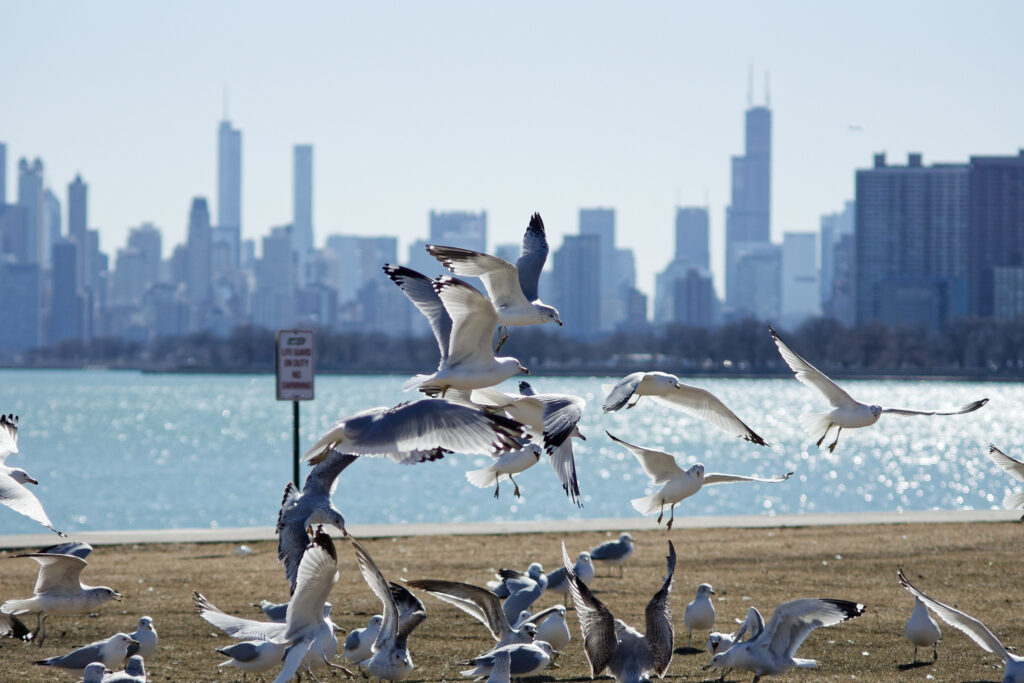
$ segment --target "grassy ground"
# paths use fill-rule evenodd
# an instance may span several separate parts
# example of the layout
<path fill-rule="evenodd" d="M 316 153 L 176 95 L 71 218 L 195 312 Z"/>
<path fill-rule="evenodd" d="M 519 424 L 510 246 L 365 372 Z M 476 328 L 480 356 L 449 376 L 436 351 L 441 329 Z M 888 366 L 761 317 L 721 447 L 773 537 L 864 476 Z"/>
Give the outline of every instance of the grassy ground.
<path fill-rule="evenodd" d="M 706 634 L 694 634 L 694 648 L 689 648 L 681 614 L 699 582 L 714 585 L 719 625 L 725 631 L 754 604 L 768 617 L 777 604 L 798 597 L 833 597 L 865 602 L 868 612 L 853 621 L 812 633 L 797 655 L 819 660 L 819 670 L 789 672 L 786 680 L 943 681 L 1002 681 L 1001 662 L 943 623 L 938 662 L 908 667 L 913 649 L 903 637 L 903 626 L 913 607 L 913 598 L 898 585 L 895 572 L 901 565 L 919 588 L 982 619 L 1007 645 L 1024 647 L 1024 619 L 1019 600 L 1023 586 L 1020 539 L 1024 528 L 1014 523 L 982 523 L 765 529 L 677 530 L 670 534 L 679 554 L 673 596 L 677 649 L 667 679 L 683 681 L 709 681 L 715 679 L 700 669 L 710 658 L 703 650 Z M 115 587 L 126 597 L 90 616 L 54 618 L 49 621 L 50 638 L 40 647 L 4 639 L 0 643 L 0 680 L 30 682 L 71 679 L 30 663 L 121 631 L 132 632 L 140 615 L 153 616 L 161 645 L 147 665 L 151 681 L 241 681 L 237 670 L 216 668 L 223 659 L 214 649 L 234 642 L 200 619 L 192 609 L 191 592 L 198 589 L 225 612 L 256 618 L 259 599 L 285 600 L 288 589 L 272 543 L 253 543 L 253 555 L 237 556 L 233 544 L 185 544 L 99 547 L 82 575 L 85 583 Z M 618 534 L 580 533 L 366 539 L 364 545 L 389 579 L 444 578 L 483 584 L 499 566 L 523 569 L 532 561 L 541 561 L 549 572 L 557 566 L 562 539 L 572 555 Z M 479 622 L 427 595 L 420 595 L 430 616 L 410 640 L 417 681 L 461 680 L 457 662 L 489 649 L 493 642 Z M 594 589 L 616 616 L 642 629 L 643 609 L 664 576 L 667 532 L 637 532 L 635 554 L 621 579 L 600 566 Z M 331 594 L 335 621 L 346 630 L 361 627 L 380 606 L 363 582 L 350 547 L 338 541 L 340 581 Z M 37 564 L 31 560 L 0 557 L 0 599 L 31 595 Z M 569 613 L 573 640 L 555 668 L 534 680 L 589 681 L 574 611 Z M 733 671 L 727 681 L 750 681 L 751 675 Z M 557 597 L 544 596 L 538 606 L 553 604 Z"/>

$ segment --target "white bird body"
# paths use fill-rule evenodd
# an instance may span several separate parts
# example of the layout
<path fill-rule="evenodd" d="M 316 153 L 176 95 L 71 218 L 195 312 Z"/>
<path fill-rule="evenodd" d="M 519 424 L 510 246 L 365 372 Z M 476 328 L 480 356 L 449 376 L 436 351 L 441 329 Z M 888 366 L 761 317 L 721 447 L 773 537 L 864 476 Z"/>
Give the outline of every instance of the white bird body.
<path fill-rule="evenodd" d="M 148 616 L 144 616 L 139 619 L 137 629 L 130 635 L 132 639 L 138 642 L 138 647 L 130 647 L 129 656 L 137 655 L 141 656 L 144 660 L 149 660 L 155 653 L 158 643 L 158 635 L 153 624 L 153 619 Z"/>
<path fill-rule="evenodd" d="M 937 624 L 930 615 L 927 608 L 920 598 L 915 595 L 915 603 L 913 611 L 905 626 L 904 632 L 906 637 L 914 646 L 914 661 L 917 662 L 917 648 L 930 646 L 934 647 L 941 638 L 941 632 Z M 937 659 L 937 650 L 933 650 L 933 653 Z"/>
<path fill-rule="evenodd" d="M 552 646 L 546 642 L 538 640 L 531 643 L 508 644 L 492 650 L 471 660 L 459 663 L 474 667 L 460 672 L 464 676 L 471 676 L 483 681 L 484 675 L 489 677 L 495 664 L 497 652 L 503 650 L 509 653 L 509 675 L 519 678 L 531 676 L 545 670 L 551 663 L 554 653 Z"/>
<path fill-rule="evenodd" d="M 565 619 L 566 611 L 564 606 L 559 605 L 557 611 L 551 615 L 537 626 L 536 640 L 544 641 L 550 644 L 555 651 L 560 651 L 564 650 L 571 640 L 571 635 Z"/>
<path fill-rule="evenodd" d="M 0 502 L 13 510 L 30 518 L 62 536 L 66 536 L 54 527 L 38 498 L 26 487 L 30 484 L 38 485 L 38 481 L 32 477 L 22 468 L 10 467 L 6 465 L 6 460 L 9 455 L 19 452 L 17 444 L 18 418 L 12 414 L 6 415 L 0 414 Z"/>
<path fill-rule="evenodd" d="M 127 656 L 129 646 L 136 642 L 127 633 L 118 633 L 106 639 L 94 642 L 61 656 L 57 656 L 34 662 L 39 665 L 63 669 L 76 676 L 82 676 L 87 665 L 96 662 L 102 663 L 105 667 L 112 670 L 118 668 Z"/>
<path fill-rule="evenodd" d="M 383 621 L 383 616 L 378 614 L 371 617 L 365 628 L 352 630 L 345 639 L 344 646 L 344 655 L 353 662 L 359 662 L 369 658 L 372 654 L 372 646 L 378 635 Z"/>
<path fill-rule="evenodd" d="M 674 507 L 681 501 L 695 494 L 707 485 L 741 482 L 778 483 L 786 480 L 794 473 L 768 478 L 705 472 L 703 464 L 698 463 L 685 470 L 681 469 L 673 456 L 667 453 L 630 444 L 608 433 L 610 438 L 630 451 L 637 459 L 649 477 L 652 485 L 661 485 L 661 489 L 653 494 L 632 500 L 633 507 L 642 514 L 652 514 L 659 511 L 658 523 L 662 521 L 665 504 L 671 505 L 671 516 L 666 528 L 671 529 L 674 518 Z"/>
<path fill-rule="evenodd" d="M 514 496 L 520 497 L 519 487 L 515 482 L 512 475 L 520 473 L 538 463 L 542 452 L 540 448 L 536 443 L 530 443 L 523 449 L 500 454 L 491 464 L 483 468 L 466 472 L 466 477 L 469 482 L 478 488 L 485 488 L 495 485 L 494 497 L 498 498 L 501 480 L 511 480 L 515 486 Z"/>
<path fill-rule="evenodd" d="M 711 630 L 714 626 L 716 615 L 715 609 L 710 597 L 716 593 L 710 584 L 702 583 L 697 588 L 695 599 L 686 606 L 684 614 L 684 624 L 692 637 L 692 630 Z"/>
<path fill-rule="evenodd" d="M 281 665 L 289 644 L 268 640 L 247 640 L 216 650 L 230 659 L 220 663 L 218 667 L 234 667 L 244 672 L 258 674 L 263 673 Z"/>
<path fill-rule="evenodd" d="M 104 676 L 101 681 L 104 683 L 147 683 L 147 676 L 143 656 L 136 654 L 130 656 L 123 671 L 114 672 Z"/>
<path fill-rule="evenodd" d="M 617 540 L 605 542 L 591 549 L 590 553 L 592 561 L 606 563 L 610 566 L 619 566 L 621 577 L 624 565 L 634 553 L 634 543 L 630 534 L 626 532 L 621 534 Z"/>

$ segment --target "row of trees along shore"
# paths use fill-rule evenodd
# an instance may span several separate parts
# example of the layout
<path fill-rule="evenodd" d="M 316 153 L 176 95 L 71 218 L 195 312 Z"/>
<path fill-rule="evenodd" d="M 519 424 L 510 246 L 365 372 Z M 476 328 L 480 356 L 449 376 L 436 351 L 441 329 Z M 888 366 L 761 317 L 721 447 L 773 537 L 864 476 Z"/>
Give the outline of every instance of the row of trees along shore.
<path fill-rule="evenodd" d="M 501 354 L 518 357 L 535 374 L 597 374 L 618 375 L 637 370 L 661 370 L 682 375 L 773 375 L 790 374 L 772 342 L 766 322 L 747 319 L 713 328 L 674 326 L 619 332 L 597 340 L 573 339 L 564 329 L 543 327 L 513 328 Z M 1024 377 L 1024 318 L 1004 323 L 988 319 L 957 319 L 937 330 L 869 324 L 847 327 L 830 318 L 814 318 L 791 330 L 776 328 L 791 347 L 829 375 L 841 376 L 874 375 L 943 375 L 984 378 Z M 161 337 L 146 343 L 110 338 L 65 341 L 50 347 L 31 350 L 22 357 L 2 363 L 8 367 L 102 367 L 153 371 L 274 372 L 274 331 L 252 326 L 237 327 L 226 339 L 204 331 L 178 337 Z M 316 329 L 316 372 L 353 373 L 410 373 L 427 371 L 436 366 L 439 350 L 431 337 L 397 338 L 378 333 L 342 332 Z"/>

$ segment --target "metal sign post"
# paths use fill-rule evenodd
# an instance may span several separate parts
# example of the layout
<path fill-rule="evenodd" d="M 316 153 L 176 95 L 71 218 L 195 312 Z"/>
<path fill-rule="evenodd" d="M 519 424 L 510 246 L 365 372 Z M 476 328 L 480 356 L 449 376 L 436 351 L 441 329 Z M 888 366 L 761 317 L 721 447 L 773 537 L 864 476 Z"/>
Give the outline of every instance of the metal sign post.
<path fill-rule="evenodd" d="M 314 333 L 310 330 L 278 330 L 275 337 L 276 396 L 278 400 L 293 401 L 293 478 L 296 486 L 301 486 L 299 472 L 300 447 L 299 428 L 299 401 L 314 399 Z"/>

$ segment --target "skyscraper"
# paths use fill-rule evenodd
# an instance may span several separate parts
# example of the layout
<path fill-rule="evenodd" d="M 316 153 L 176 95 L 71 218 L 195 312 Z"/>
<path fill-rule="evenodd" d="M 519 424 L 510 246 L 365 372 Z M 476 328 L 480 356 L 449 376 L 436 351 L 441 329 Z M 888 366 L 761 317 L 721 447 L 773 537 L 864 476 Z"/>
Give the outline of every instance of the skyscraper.
<path fill-rule="evenodd" d="M 437 212 L 431 209 L 429 220 L 429 240 L 431 244 L 457 247 L 486 253 L 487 243 L 487 215 L 485 210 L 478 213 L 459 211 Z"/>
<path fill-rule="evenodd" d="M 186 282 L 189 301 L 194 305 L 204 304 L 209 300 L 211 277 L 211 229 L 207 202 L 204 197 L 197 197 L 193 199 L 189 217 L 187 249 L 188 253 L 187 278 Z"/>
<path fill-rule="evenodd" d="M 910 153 L 906 167 L 887 165 L 884 154 L 876 154 L 873 168 L 856 171 L 856 319 L 858 324 L 875 321 L 891 325 L 923 325 L 933 329 L 949 318 L 965 314 L 967 310 L 968 197 L 969 169 L 966 164 L 937 164 L 924 167 L 920 154 Z"/>
<path fill-rule="evenodd" d="M 20 260 L 25 263 L 43 264 L 48 262 L 48 241 L 45 237 L 43 218 L 44 202 L 43 163 L 37 158 L 31 164 L 23 157 L 19 162 L 18 203 L 24 210 L 23 241 L 25 253 L 18 255 Z"/>
<path fill-rule="evenodd" d="M 817 235 L 812 232 L 785 232 L 783 241 L 781 259 L 780 314 L 780 324 L 791 329 L 803 322 L 806 318 L 820 314 L 820 291 L 818 283 L 818 270 L 816 265 Z"/>
<path fill-rule="evenodd" d="M 689 265 L 708 271 L 710 270 L 709 227 L 709 215 L 706 207 L 676 207 L 675 230 L 675 258 L 683 261 Z"/>
<path fill-rule="evenodd" d="M 6 190 L 7 184 L 6 180 L 7 160 L 7 149 L 5 143 L 0 142 L 0 206 L 4 205 L 7 201 Z"/>
<path fill-rule="evenodd" d="M 732 157 L 731 180 L 731 201 L 726 212 L 726 296 L 729 304 L 737 310 L 749 310 L 751 302 L 737 298 L 738 292 L 736 285 L 737 270 L 736 263 L 745 243 L 766 244 L 770 241 L 771 149 L 772 116 L 768 105 L 766 92 L 766 104 L 762 106 L 750 106 L 745 113 L 745 155 Z"/>
<path fill-rule="evenodd" d="M 294 150 L 293 177 L 293 217 L 291 239 L 293 248 L 298 257 L 297 284 L 302 287 L 306 282 L 306 265 L 308 261 L 308 252 L 314 247 L 314 233 L 312 220 L 313 202 L 313 145 L 295 145 Z"/>
<path fill-rule="evenodd" d="M 48 187 L 44 191 L 43 208 L 43 232 L 45 233 L 47 241 L 47 262 L 49 263 L 52 259 L 52 247 L 61 238 L 62 230 L 62 221 L 60 201 Z"/>
<path fill-rule="evenodd" d="M 969 210 L 970 238 L 967 243 L 967 269 L 970 291 L 969 311 L 972 315 L 990 317 L 996 313 L 996 300 L 1000 293 L 1011 294 L 1008 290 L 995 287 L 995 268 L 1002 268 L 1001 279 L 1008 285 L 1018 278 L 1009 269 L 1024 269 L 1024 149 L 1016 156 L 999 157 L 991 156 L 975 156 L 970 158 Z"/>
<path fill-rule="evenodd" d="M 217 208 L 217 227 L 222 231 L 233 235 L 235 239 L 227 241 L 232 244 L 234 265 L 238 266 L 241 225 L 241 176 L 242 172 L 241 157 L 241 131 L 233 128 L 228 120 L 222 120 L 218 130 L 218 185 Z"/>
<path fill-rule="evenodd" d="M 635 282 L 635 270 L 632 249 L 615 249 L 616 216 L 613 208 L 581 208 L 579 212 L 579 235 L 584 236 L 593 236 L 597 238 L 601 271 L 600 284 L 600 317 L 599 330 L 603 332 L 612 332 L 627 318 Z"/>
<path fill-rule="evenodd" d="M 140 286 L 142 290 L 138 293 L 139 297 L 150 287 L 160 281 L 160 266 L 162 258 L 162 237 L 160 231 L 150 223 L 146 223 L 130 230 L 128 238 L 128 246 L 138 251 L 141 257 L 143 271 Z"/>
<path fill-rule="evenodd" d="M 833 296 L 836 273 L 835 248 L 842 236 L 853 234 L 855 219 L 855 202 L 851 200 L 845 203 L 843 211 L 820 216 L 820 268 L 819 275 L 821 307 L 825 316 L 832 317 L 831 304 Z"/>
<path fill-rule="evenodd" d="M 49 343 L 54 344 L 70 339 L 80 339 L 83 335 L 83 300 L 79 292 L 77 270 L 79 245 L 70 239 L 59 239 L 52 247 L 52 304 L 50 310 L 50 318 Z"/>
<path fill-rule="evenodd" d="M 0 352 L 19 353 L 40 346 L 41 338 L 41 281 L 40 266 L 36 263 L 5 263 L 0 260 L 0 290 L 3 294 L 0 298 L 0 319 L 4 320 L 0 328 Z"/>
<path fill-rule="evenodd" d="M 80 287 L 91 281 L 88 266 L 88 255 L 86 233 L 88 226 L 87 210 L 88 192 L 88 186 L 82 179 L 81 175 L 77 174 L 74 180 L 68 186 L 68 237 L 77 243 L 78 265 L 77 271 L 78 283 Z"/>
<path fill-rule="evenodd" d="M 562 245 L 554 254 L 553 272 L 554 278 L 553 297 L 565 326 L 566 333 L 574 337 L 591 337 L 601 330 L 601 243 L 598 234 L 584 235 L 566 235 Z"/>

